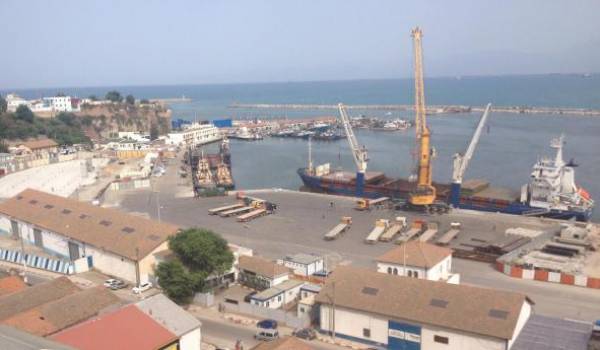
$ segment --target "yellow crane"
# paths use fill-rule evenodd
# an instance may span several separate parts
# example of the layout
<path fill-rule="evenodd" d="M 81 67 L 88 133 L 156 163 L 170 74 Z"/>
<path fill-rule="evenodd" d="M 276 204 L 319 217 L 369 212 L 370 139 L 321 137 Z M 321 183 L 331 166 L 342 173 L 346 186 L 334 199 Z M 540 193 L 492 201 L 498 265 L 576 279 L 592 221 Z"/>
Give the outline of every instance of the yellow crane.
<path fill-rule="evenodd" d="M 417 184 L 415 189 L 410 192 L 409 197 L 409 203 L 414 206 L 421 207 L 427 207 L 435 202 L 436 196 L 436 189 L 432 185 L 432 165 L 431 160 L 433 153 L 430 144 L 430 132 L 426 122 L 426 114 L 424 93 L 423 70 L 422 47 L 422 33 L 421 28 L 417 27 L 412 30 L 411 35 L 413 39 L 414 60 L 415 104 L 415 123 L 418 161 L 417 166 Z"/>

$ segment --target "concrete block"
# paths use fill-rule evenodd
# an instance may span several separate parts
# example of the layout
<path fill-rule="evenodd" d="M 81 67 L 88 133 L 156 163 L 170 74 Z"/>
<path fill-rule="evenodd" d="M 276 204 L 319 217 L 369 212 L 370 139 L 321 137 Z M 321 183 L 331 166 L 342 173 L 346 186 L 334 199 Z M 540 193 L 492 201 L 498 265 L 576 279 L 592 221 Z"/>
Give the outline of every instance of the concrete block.
<path fill-rule="evenodd" d="M 548 275 L 548 280 L 549 282 L 560 283 L 561 279 L 561 274 L 556 272 L 549 272 Z"/>
<path fill-rule="evenodd" d="M 535 270 L 531 269 L 523 269 L 522 274 L 522 278 L 524 279 L 533 280 L 535 275 Z"/>
<path fill-rule="evenodd" d="M 583 275 L 576 275 L 574 281 L 574 285 L 585 287 L 587 287 L 587 276 Z"/>

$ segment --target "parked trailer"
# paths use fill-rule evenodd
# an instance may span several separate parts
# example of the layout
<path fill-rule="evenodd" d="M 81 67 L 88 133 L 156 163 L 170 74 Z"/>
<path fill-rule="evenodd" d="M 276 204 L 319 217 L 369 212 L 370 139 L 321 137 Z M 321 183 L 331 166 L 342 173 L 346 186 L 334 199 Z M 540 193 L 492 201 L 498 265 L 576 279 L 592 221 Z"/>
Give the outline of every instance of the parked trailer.
<path fill-rule="evenodd" d="M 429 228 L 431 229 L 427 229 L 419 238 L 419 241 L 422 242 L 426 242 L 430 240 L 438 231 L 437 229 Z"/>
<path fill-rule="evenodd" d="M 374 244 L 389 226 L 389 220 L 381 219 L 380 219 L 376 221 L 375 226 L 368 236 L 366 237 L 365 242 L 366 243 L 370 244 Z"/>
<path fill-rule="evenodd" d="M 250 211 L 256 208 L 252 207 L 253 206 L 245 206 L 247 207 L 243 207 L 235 209 L 225 211 L 218 214 L 218 215 L 222 217 L 227 217 L 242 214 Z"/>
<path fill-rule="evenodd" d="M 333 240 L 335 239 L 344 232 L 351 227 L 352 219 L 351 217 L 342 217 L 341 222 L 337 225 L 324 236 L 325 241 L 326 240 Z"/>
<path fill-rule="evenodd" d="M 405 233 L 399 238 L 394 242 L 397 244 L 401 244 L 407 242 L 415 236 L 421 232 L 421 228 L 419 228 L 413 227 Z"/>
<path fill-rule="evenodd" d="M 265 209 L 259 208 L 261 209 L 256 209 L 249 212 L 241 215 L 237 217 L 237 221 L 242 222 L 246 222 L 254 219 L 267 214 L 267 210 Z"/>
<path fill-rule="evenodd" d="M 392 240 L 400 231 L 403 227 L 399 224 L 394 224 L 378 239 L 383 242 L 388 242 Z"/>
<path fill-rule="evenodd" d="M 226 211 L 240 208 L 244 206 L 243 204 L 238 204 L 229 205 L 211 209 L 207 210 L 210 215 L 216 215 L 222 212 Z"/>
<path fill-rule="evenodd" d="M 450 229 L 439 238 L 436 243 L 439 245 L 447 245 L 458 235 L 460 231 L 457 229 Z"/>

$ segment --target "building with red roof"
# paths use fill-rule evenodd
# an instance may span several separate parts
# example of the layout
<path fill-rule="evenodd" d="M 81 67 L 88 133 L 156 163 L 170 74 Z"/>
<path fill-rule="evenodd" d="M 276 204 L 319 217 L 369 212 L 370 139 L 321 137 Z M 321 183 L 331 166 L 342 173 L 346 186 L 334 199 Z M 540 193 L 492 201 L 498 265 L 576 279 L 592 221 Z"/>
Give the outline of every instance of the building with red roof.
<path fill-rule="evenodd" d="M 52 340 L 83 350 L 127 349 L 150 350 L 176 349 L 178 340 L 177 336 L 158 323 L 134 305 L 130 305 L 116 311 L 74 326 L 64 330 L 51 336 Z"/>

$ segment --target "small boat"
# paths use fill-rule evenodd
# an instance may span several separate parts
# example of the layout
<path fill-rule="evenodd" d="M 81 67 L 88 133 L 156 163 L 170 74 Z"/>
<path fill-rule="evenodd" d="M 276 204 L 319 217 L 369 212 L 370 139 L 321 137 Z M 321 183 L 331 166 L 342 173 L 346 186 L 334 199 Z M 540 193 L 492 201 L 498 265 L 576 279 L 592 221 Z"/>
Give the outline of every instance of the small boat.
<path fill-rule="evenodd" d="M 257 133 L 251 133 L 248 129 L 247 127 L 242 127 L 234 134 L 229 136 L 229 138 L 250 141 L 261 140 L 263 139 L 262 135 L 261 135 Z"/>

